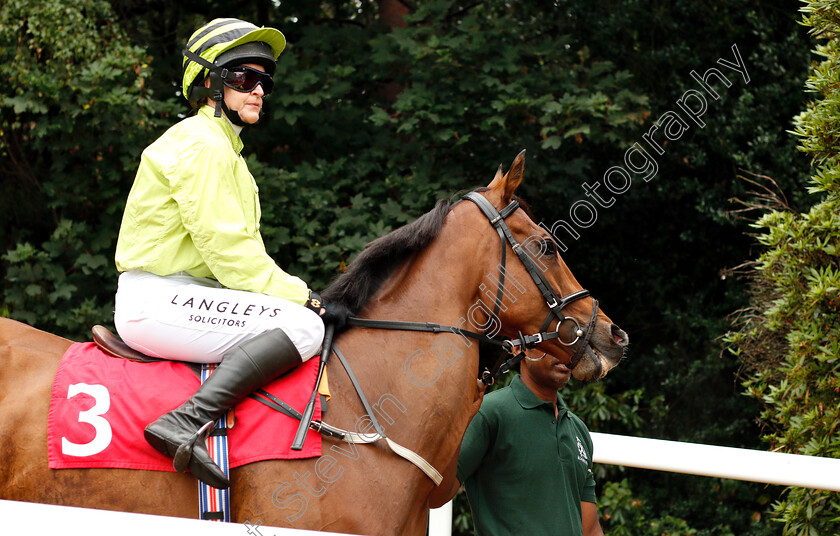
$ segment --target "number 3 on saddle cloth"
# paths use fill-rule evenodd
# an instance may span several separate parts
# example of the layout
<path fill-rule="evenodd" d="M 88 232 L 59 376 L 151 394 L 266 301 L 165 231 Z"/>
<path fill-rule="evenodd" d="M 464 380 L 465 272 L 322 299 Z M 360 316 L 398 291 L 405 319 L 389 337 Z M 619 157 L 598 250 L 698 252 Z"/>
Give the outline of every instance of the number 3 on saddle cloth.
<path fill-rule="evenodd" d="M 49 468 L 119 468 L 173 471 L 172 460 L 159 453 L 146 442 L 143 433 L 145 426 L 190 397 L 199 388 L 199 379 L 191 369 L 183 363 L 164 361 L 141 363 L 108 356 L 93 343 L 73 343 L 61 359 L 52 388 L 48 425 L 48 448 Z M 235 425 L 228 431 L 230 468 L 268 459 L 295 459 L 321 456 L 321 435 L 309 430 L 302 451 L 290 449 L 299 421 L 277 412 L 247 397 L 235 409 Z M 317 378 L 318 358 L 309 360 L 290 373 L 269 384 L 265 389 L 301 412 L 306 406 Z M 321 419 L 321 397 L 317 397 L 313 419 Z M 321 394 L 326 394 L 322 384 Z"/>

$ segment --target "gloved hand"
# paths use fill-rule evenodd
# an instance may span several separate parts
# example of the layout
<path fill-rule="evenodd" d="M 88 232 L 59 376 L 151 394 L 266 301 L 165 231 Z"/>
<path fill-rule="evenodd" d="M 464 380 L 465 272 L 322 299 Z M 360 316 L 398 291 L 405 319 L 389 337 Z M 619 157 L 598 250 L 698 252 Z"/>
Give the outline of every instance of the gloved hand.
<path fill-rule="evenodd" d="M 304 306 L 320 315 L 322 314 L 323 305 L 323 301 L 319 294 L 310 290 L 309 295 L 309 299 L 305 302 Z"/>
<path fill-rule="evenodd" d="M 347 318 L 353 316 L 353 312 L 343 305 L 339 303 L 327 303 L 323 301 L 319 294 L 310 291 L 310 296 L 305 306 L 314 311 L 321 317 L 325 324 L 333 324 L 336 333 L 346 329 Z"/>
<path fill-rule="evenodd" d="M 325 324 L 333 324 L 336 333 L 346 329 L 347 325 L 347 319 L 353 315 L 352 311 L 342 304 L 338 303 L 324 303 L 321 314 L 320 315 Z"/>

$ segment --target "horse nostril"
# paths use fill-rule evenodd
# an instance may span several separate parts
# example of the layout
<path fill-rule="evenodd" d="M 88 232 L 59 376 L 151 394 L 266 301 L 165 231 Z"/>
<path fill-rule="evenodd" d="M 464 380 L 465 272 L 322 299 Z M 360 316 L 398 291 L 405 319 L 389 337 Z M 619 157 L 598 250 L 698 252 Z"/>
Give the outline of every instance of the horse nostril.
<path fill-rule="evenodd" d="M 611 335 L 614 342 L 616 344 L 619 346 L 627 346 L 629 342 L 629 338 L 626 332 L 625 332 L 616 325 L 612 323 L 611 328 Z"/>

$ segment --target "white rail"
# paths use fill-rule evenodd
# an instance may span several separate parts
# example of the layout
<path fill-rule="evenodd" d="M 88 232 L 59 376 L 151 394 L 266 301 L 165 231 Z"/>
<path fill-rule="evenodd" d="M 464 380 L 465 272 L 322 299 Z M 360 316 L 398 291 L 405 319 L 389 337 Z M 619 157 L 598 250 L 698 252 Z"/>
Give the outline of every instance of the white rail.
<path fill-rule="evenodd" d="M 2 522 L 2 534 L 41 536 L 63 535 L 106 536 L 146 536 L 157 534 L 162 536 L 199 534 L 206 536 L 345 536 L 335 533 L 317 532 L 261 526 L 257 521 L 251 524 L 209 522 L 191 519 L 51 505 L 14 501 L 0 500 L 0 518 Z"/>
<path fill-rule="evenodd" d="M 593 432 L 594 462 L 679 473 L 835 491 L 840 491 L 840 459 L 827 458 L 606 434 Z M 151 534 L 189 534 L 201 532 L 205 536 L 309 536 L 333 534 L 262 526 L 255 520 L 253 525 L 213 523 L 196 520 L 0 500 L 0 517 L 3 521 L 3 534 L 76 534 L 80 530 L 87 536 L 110 536 L 115 533 L 125 536 L 147 536 Z M 450 536 L 452 523 L 452 502 L 430 512 L 429 536 Z"/>
<path fill-rule="evenodd" d="M 704 476 L 834 491 L 840 491 L 840 459 L 753 450 L 598 433 L 591 433 L 594 446 L 593 462 L 599 463 Z M 452 515 L 452 502 L 439 509 L 430 511 L 430 536 L 447 536 L 451 535 Z"/>
<path fill-rule="evenodd" d="M 697 475 L 834 491 L 840 491 L 840 459 L 725 447 L 691 443 L 597 433 L 593 433 L 594 453 L 593 458 L 596 463 L 601 463 Z"/>

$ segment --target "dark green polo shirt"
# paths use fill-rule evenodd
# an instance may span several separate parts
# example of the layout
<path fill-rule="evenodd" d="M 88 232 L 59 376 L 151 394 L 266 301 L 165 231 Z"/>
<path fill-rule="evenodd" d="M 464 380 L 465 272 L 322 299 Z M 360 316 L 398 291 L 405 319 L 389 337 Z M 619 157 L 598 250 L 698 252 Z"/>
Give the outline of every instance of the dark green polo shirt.
<path fill-rule="evenodd" d="M 510 386 L 488 394 L 464 435 L 456 476 L 465 485 L 478 536 L 524 535 L 583 536 L 580 502 L 596 502 L 594 477 L 591 470 L 593 446 L 589 432 L 581 420 L 569 411 L 558 394 L 559 418 L 555 418 L 552 403 L 540 400 L 524 384 L 517 375 Z"/>

